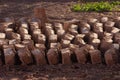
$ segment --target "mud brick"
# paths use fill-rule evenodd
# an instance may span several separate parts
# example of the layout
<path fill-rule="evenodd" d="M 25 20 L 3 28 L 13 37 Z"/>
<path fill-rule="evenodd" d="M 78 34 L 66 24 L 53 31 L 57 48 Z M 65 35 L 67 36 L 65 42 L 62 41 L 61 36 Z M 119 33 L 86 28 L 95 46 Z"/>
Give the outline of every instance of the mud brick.
<path fill-rule="evenodd" d="M 79 48 L 79 45 L 74 44 L 70 44 L 69 47 L 71 51 L 73 51 L 77 48 Z"/>
<path fill-rule="evenodd" d="M 114 49 L 119 50 L 120 49 L 120 45 L 117 43 L 113 43 L 112 45 Z"/>
<path fill-rule="evenodd" d="M 5 39 L 6 38 L 6 34 L 4 33 L 0 33 L 0 39 Z"/>
<path fill-rule="evenodd" d="M 58 30 L 57 32 L 58 40 L 60 41 L 65 33 L 65 30 Z"/>
<path fill-rule="evenodd" d="M 20 41 L 15 39 L 11 39 L 13 40 L 9 40 L 8 42 L 9 46 L 11 44 L 16 44 L 20 43 Z"/>
<path fill-rule="evenodd" d="M 116 20 L 115 23 L 115 27 L 119 28 L 120 30 L 120 20 Z"/>
<path fill-rule="evenodd" d="M 58 53 L 57 49 L 49 49 L 47 53 L 47 55 L 48 61 L 50 65 L 58 64 L 59 60 Z"/>
<path fill-rule="evenodd" d="M 93 27 L 92 28 L 95 33 L 98 33 L 103 32 L 103 24 L 101 23 L 97 23 L 99 22 L 95 23 Z"/>
<path fill-rule="evenodd" d="M 27 34 L 28 34 L 28 29 L 20 27 L 19 30 L 20 35 Z"/>
<path fill-rule="evenodd" d="M 84 22 L 81 22 L 79 25 L 79 31 L 82 35 L 83 34 L 89 33 L 91 28 L 89 24 Z"/>
<path fill-rule="evenodd" d="M 74 35 L 72 35 L 68 33 L 67 32 L 64 36 L 65 41 L 66 40 L 68 40 L 72 41 L 74 39 Z"/>
<path fill-rule="evenodd" d="M 30 31 L 33 32 L 33 30 L 38 29 L 39 29 L 39 24 L 34 22 L 35 23 L 31 22 L 33 23 L 30 23 Z"/>
<path fill-rule="evenodd" d="M 78 28 L 78 25 L 72 24 L 71 24 L 70 28 L 76 30 L 77 32 Z"/>
<path fill-rule="evenodd" d="M 111 40 L 105 41 L 106 40 L 102 40 L 100 46 L 100 50 L 101 52 L 105 52 L 106 51 L 112 47 L 112 43 Z"/>
<path fill-rule="evenodd" d="M 11 28 L 6 28 L 5 30 L 6 38 L 8 39 L 12 38 L 10 37 L 14 30 Z"/>
<path fill-rule="evenodd" d="M 95 18 L 90 18 L 89 17 L 88 22 L 90 25 L 97 22 L 98 20 Z"/>
<path fill-rule="evenodd" d="M 20 34 L 12 32 L 10 38 L 10 39 L 14 39 L 21 40 L 21 38 Z"/>
<path fill-rule="evenodd" d="M 57 32 L 59 30 L 63 30 L 63 25 L 60 23 L 54 23 L 55 31 Z"/>
<path fill-rule="evenodd" d="M 30 23 L 34 25 L 35 26 L 39 26 L 37 27 L 41 29 L 41 20 L 37 18 L 31 18 Z"/>
<path fill-rule="evenodd" d="M 42 29 L 34 29 L 32 33 L 33 35 L 37 35 L 42 33 L 41 30 Z"/>
<path fill-rule="evenodd" d="M 86 44 L 82 47 L 86 52 L 87 54 L 85 55 L 88 55 L 88 53 L 90 50 L 94 50 L 95 49 L 93 45 L 87 44 Z"/>
<path fill-rule="evenodd" d="M 114 64 L 118 62 L 118 57 L 116 52 L 115 49 L 110 49 L 106 51 L 104 55 L 106 64 L 109 65 L 109 66 Z"/>
<path fill-rule="evenodd" d="M 15 63 L 15 53 L 12 48 L 6 48 L 2 50 L 4 51 L 5 63 L 7 65 L 14 65 Z"/>
<path fill-rule="evenodd" d="M 46 49 L 45 44 L 41 44 L 37 43 L 36 42 L 35 47 L 43 51 L 47 50 Z"/>
<path fill-rule="evenodd" d="M 70 43 L 70 42 L 71 41 L 62 39 L 61 42 L 61 44 L 62 48 L 66 48 L 69 47 Z"/>
<path fill-rule="evenodd" d="M 98 49 L 100 44 L 100 40 L 98 39 L 92 39 L 90 43 L 92 45 L 97 49 Z"/>
<path fill-rule="evenodd" d="M 46 40 L 46 36 L 43 34 L 39 34 L 35 42 L 37 41 L 37 43 L 44 44 L 45 44 Z"/>
<path fill-rule="evenodd" d="M 49 48 L 52 49 L 58 49 L 58 51 L 61 47 L 60 43 L 50 43 L 50 44 Z"/>
<path fill-rule="evenodd" d="M 18 55 L 19 56 L 21 63 L 22 61 L 22 65 L 25 65 L 33 63 L 33 59 L 31 54 L 29 50 L 26 48 L 22 48 L 18 50 L 17 49 Z"/>
<path fill-rule="evenodd" d="M 82 34 L 78 34 L 78 36 L 77 34 L 74 40 L 74 44 L 76 44 L 80 46 L 82 46 L 86 44 L 84 40 L 83 41 L 83 37 L 86 35 Z"/>
<path fill-rule="evenodd" d="M 119 43 L 120 41 L 120 33 L 116 33 L 113 38 L 114 40 L 114 42 Z"/>
<path fill-rule="evenodd" d="M 5 30 L 6 34 L 8 32 L 13 32 L 13 29 L 11 28 L 5 28 Z"/>
<path fill-rule="evenodd" d="M 38 49 L 35 49 L 31 51 L 31 52 L 35 59 L 37 65 L 43 65 L 47 64 L 45 57 L 45 55 L 44 51 L 42 51 Z"/>
<path fill-rule="evenodd" d="M 113 34 L 112 33 L 104 32 L 104 36 L 102 37 L 112 39 L 113 38 Z"/>
<path fill-rule="evenodd" d="M 108 21 L 107 21 L 104 26 L 107 27 L 114 27 L 115 23 L 116 22 Z"/>
<path fill-rule="evenodd" d="M 73 35 L 76 36 L 78 33 L 78 31 L 74 29 L 68 29 L 68 32 Z"/>
<path fill-rule="evenodd" d="M 22 21 L 20 27 L 24 28 L 29 29 L 28 23 L 24 21 L 23 23 Z"/>
<path fill-rule="evenodd" d="M 51 29 L 47 29 L 46 34 L 47 36 L 54 35 L 55 34 L 54 30 Z"/>
<path fill-rule="evenodd" d="M 23 41 L 24 40 L 31 40 L 31 35 L 27 34 L 23 34 L 25 35 L 21 35 Z"/>
<path fill-rule="evenodd" d="M 57 40 L 57 35 L 50 35 L 49 38 L 48 42 L 50 43 L 54 43 L 57 42 L 58 38 Z"/>
<path fill-rule="evenodd" d="M 69 48 L 64 48 L 66 49 L 61 49 L 62 60 L 62 64 L 71 64 L 72 63 L 71 58 L 71 52 Z"/>
<path fill-rule="evenodd" d="M 107 27 L 109 26 L 105 27 L 104 28 L 105 31 L 110 33 L 113 29 L 113 27 Z"/>
<path fill-rule="evenodd" d="M 94 39 L 97 39 L 98 38 L 98 34 L 93 32 L 88 33 L 86 36 L 85 34 L 85 38 L 88 42 Z"/>
<path fill-rule="evenodd" d="M 68 30 L 71 24 L 71 23 L 67 21 L 63 23 L 63 27 L 65 31 L 69 31 Z"/>
<path fill-rule="evenodd" d="M 102 23 L 104 23 L 108 21 L 108 17 L 102 17 L 101 20 Z"/>
<path fill-rule="evenodd" d="M 7 45 L 8 44 L 8 40 L 0 39 L 0 48 L 1 50 L 3 45 Z"/>
<path fill-rule="evenodd" d="M 33 50 L 34 48 L 34 44 L 33 40 L 25 40 L 21 42 L 23 43 L 22 44 L 26 45 L 29 50 Z"/>
<path fill-rule="evenodd" d="M 25 45 L 21 44 L 15 44 L 15 49 L 17 50 L 27 47 Z"/>
<path fill-rule="evenodd" d="M 101 52 L 98 50 L 90 50 L 89 52 L 92 64 L 98 64 L 102 62 L 101 57 Z"/>
<path fill-rule="evenodd" d="M 52 26 L 52 24 L 50 23 L 45 23 L 45 29 L 53 29 Z"/>
<path fill-rule="evenodd" d="M 9 24 L 5 23 L 0 23 L 0 32 L 5 32 L 5 28 L 7 28 Z"/>
<path fill-rule="evenodd" d="M 42 7 L 37 7 L 35 8 L 34 9 L 34 13 L 35 17 L 40 19 L 41 21 L 41 26 L 44 26 L 46 21 L 47 21 L 46 12 L 44 8 Z"/>
<path fill-rule="evenodd" d="M 113 27 L 111 33 L 116 34 L 114 33 L 119 33 L 120 31 L 120 29 L 115 27 Z"/>

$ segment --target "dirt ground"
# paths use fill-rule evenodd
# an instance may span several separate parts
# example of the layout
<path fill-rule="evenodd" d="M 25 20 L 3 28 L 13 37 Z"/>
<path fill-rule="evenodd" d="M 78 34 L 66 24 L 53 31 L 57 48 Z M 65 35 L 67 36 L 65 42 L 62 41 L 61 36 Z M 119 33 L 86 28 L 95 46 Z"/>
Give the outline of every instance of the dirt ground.
<path fill-rule="evenodd" d="M 64 65 L 58 64 L 60 65 L 54 65 L 36 66 L 13 66 L 9 68 L 9 69 L 4 66 L 0 67 L 0 80 L 120 80 L 120 64 L 117 64 L 110 67 L 107 66 L 102 64 L 96 65 L 88 64 L 84 65 L 78 64 L 68 65 Z M 49 20 L 54 20 L 63 21 L 73 19 L 82 19 L 90 17 L 98 18 L 102 16 L 107 16 L 111 18 L 113 17 L 120 16 L 120 12 L 103 12 L 99 13 L 95 12 L 72 12 L 70 8 L 71 8 L 72 5 L 76 3 L 76 2 L 69 0 L 58 0 L 60 1 L 52 0 L 28 0 L 30 1 L 22 0 L 9 0 L 11 1 L 5 0 L 0 0 L 0 17 L 1 19 L 7 17 L 21 18 L 22 17 L 33 17 L 33 8 L 39 6 L 45 7 L 47 16 Z"/>

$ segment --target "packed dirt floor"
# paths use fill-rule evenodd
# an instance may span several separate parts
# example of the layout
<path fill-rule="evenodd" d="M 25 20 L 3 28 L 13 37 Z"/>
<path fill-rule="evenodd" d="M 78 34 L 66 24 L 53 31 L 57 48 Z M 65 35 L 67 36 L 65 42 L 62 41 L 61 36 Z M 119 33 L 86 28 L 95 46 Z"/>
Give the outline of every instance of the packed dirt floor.
<path fill-rule="evenodd" d="M 93 65 L 88 63 L 88 64 L 83 65 L 75 63 L 76 64 L 70 65 L 64 65 L 60 64 L 56 65 L 35 66 L 35 65 L 26 66 L 22 66 L 18 65 L 9 67 L 3 66 L 0 67 L 0 80 L 120 80 L 120 64 L 118 64 L 111 66 L 107 66 L 103 64 Z M 7 17 L 13 17 L 17 19 L 23 17 L 33 17 L 33 11 L 34 7 L 39 6 L 45 7 L 47 16 L 49 20 L 51 20 L 64 21 L 74 19 L 82 19 L 91 17 L 96 18 L 103 17 L 101 16 L 106 16 L 110 18 L 118 16 L 120 16 L 120 12 L 99 12 L 101 13 L 93 12 L 72 12 L 71 9 L 70 9 L 72 5 L 76 3 L 76 2 L 69 0 L 30 0 L 29 1 L 23 0 L 0 0 L 0 17 L 1 19 Z M 91 0 L 89 1 L 93 1 L 95 0 Z"/>

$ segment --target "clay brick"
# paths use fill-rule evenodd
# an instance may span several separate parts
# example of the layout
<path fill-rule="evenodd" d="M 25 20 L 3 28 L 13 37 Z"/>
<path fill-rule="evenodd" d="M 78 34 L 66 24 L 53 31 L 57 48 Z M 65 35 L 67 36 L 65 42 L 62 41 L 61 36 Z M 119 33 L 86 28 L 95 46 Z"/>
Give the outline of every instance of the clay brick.
<path fill-rule="evenodd" d="M 75 49 L 75 53 L 78 63 L 83 64 L 85 64 L 87 60 L 86 56 L 87 52 L 85 51 L 84 47 L 80 47 L 82 48 L 77 48 Z"/>
<path fill-rule="evenodd" d="M 89 24 L 84 22 L 81 22 L 79 25 L 79 31 L 82 35 L 83 34 L 89 33 L 91 28 Z"/>
<path fill-rule="evenodd" d="M 104 26 L 107 27 L 114 27 L 115 23 L 116 22 L 108 21 L 107 21 Z"/>
<path fill-rule="evenodd" d="M 119 33 L 120 29 L 115 27 L 113 27 L 111 33 L 116 34 L 114 33 Z"/>
<path fill-rule="evenodd" d="M 33 59 L 31 54 L 29 50 L 26 48 L 22 48 L 17 51 L 18 53 L 18 55 L 20 59 L 20 60 L 22 63 L 22 65 L 25 65 L 33 63 Z"/>
<path fill-rule="evenodd" d="M 37 18 L 31 18 L 30 20 L 30 24 L 34 25 L 35 26 L 39 26 L 37 27 L 41 29 L 42 28 L 41 25 L 41 20 Z"/>
<path fill-rule="evenodd" d="M 58 38 L 57 40 L 57 35 L 50 35 L 49 38 L 48 42 L 50 43 L 54 43 L 57 42 Z"/>
<path fill-rule="evenodd" d="M 34 48 L 34 44 L 33 40 L 25 40 L 21 42 L 22 44 L 27 46 L 29 50 L 33 50 Z"/>
<path fill-rule="evenodd" d="M 104 55 L 106 64 L 109 65 L 109 66 L 114 64 L 118 62 L 118 57 L 116 52 L 115 49 L 110 49 L 106 51 Z"/>
<path fill-rule="evenodd" d="M 57 49 L 49 49 L 47 53 L 47 55 L 48 61 L 50 65 L 58 64 L 59 60 L 58 53 Z"/>
<path fill-rule="evenodd" d="M 21 22 L 20 27 L 24 28 L 29 29 L 28 24 L 26 21 L 22 21 L 24 22 Z"/>
<path fill-rule="evenodd" d="M 78 29 L 78 25 L 72 24 L 71 23 L 70 29 L 73 29 L 77 31 Z"/>
<path fill-rule="evenodd" d="M 10 38 L 10 39 L 14 39 L 21 40 L 21 38 L 20 34 L 12 32 Z"/>
<path fill-rule="evenodd" d="M 15 39 L 11 39 L 13 40 L 9 40 L 8 44 L 10 45 L 11 44 L 16 44 L 20 43 L 20 41 Z"/>
<path fill-rule="evenodd" d="M 66 48 L 69 47 L 70 43 L 70 42 L 71 41 L 62 39 L 61 42 L 61 44 L 62 48 Z"/>
<path fill-rule="evenodd" d="M 41 26 L 44 26 L 46 21 L 47 21 L 46 12 L 44 8 L 42 7 L 37 7 L 35 8 L 34 9 L 34 13 L 35 17 L 40 19 L 41 21 Z"/>
<path fill-rule="evenodd" d="M 92 28 L 95 33 L 98 33 L 103 32 L 103 24 L 102 23 L 98 23 L 98 22 L 94 24 L 93 28 Z"/>
<path fill-rule="evenodd" d="M 86 36 L 88 40 L 89 41 L 90 41 L 94 39 L 97 39 L 98 38 L 98 34 L 93 32 L 91 32 Z"/>
<path fill-rule="evenodd" d="M 27 47 L 25 45 L 21 44 L 15 44 L 15 49 L 17 50 Z"/>
<path fill-rule="evenodd" d="M 38 49 L 35 49 L 30 52 L 33 54 L 33 55 L 35 59 L 37 65 L 43 65 L 47 64 L 45 57 L 44 53 L 45 55 L 44 51 L 42 51 Z"/>
<path fill-rule="evenodd" d="M 57 32 L 59 30 L 63 30 L 63 25 L 60 23 L 54 23 L 55 31 Z"/>
<path fill-rule="evenodd" d="M 54 35 L 55 34 L 54 30 L 50 29 L 47 29 L 45 34 L 46 34 L 48 38 L 50 35 Z"/>
<path fill-rule="evenodd" d="M 93 39 L 88 43 L 92 45 L 96 48 L 97 49 L 98 49 L 100 44 L 100 40 L 98 39 Z"/>
<path fill-rule="evenodd" d="M 70 44 L 69 47 L 71 51 L 73 51 L 77 48 L 79 48 L 79 45 L 74 44 Z"/>
<path fill-rule="evenodd" d="M 47 50 L 46 49 L 45 44 L 41 44 L 37 43 L 36 42 L 35 47 L 43 51 Z"/>
<path fill-rule="evenodd" d="M 64 48 L 66 49 L 61 49 L 62 60 L 62 64 L 71 64 L 72 63 L 71 58 L 71 50 L 70 52 L 69 48 Z"/>
<path fill-rule="evenodd" d="M 114 42 L 119 43 L 120 41 L 120 33 L 116 33 L 113 38 Z"/>
<path fill-rule="evenodd" d="M 108 17 L 102 17 L 101 20 L 102 23 L 104 23 L 108 21 Z"/>
<path fill-rule="evenodd" d="M 89 18 L 88 21 L 89 24 L 91 25 L 97 22 L 98 20 L 95 18 Z"/>
<path fill-rule="evenodd" d="M 5 39 L 6 38 L 6 34 L 4 33 L 0 33 L 0 39 Z"/>
<path fill-rule="evenodd" d="M 65 33 L 65 30 L 58 30 L 57 32 L 58 40 L 60 41 Z"/>
<path fill-rule="evenodd" d="M 46 36 L 43 34 L 39 34 L 36 40 L 35 41 L 36 43 L 45 44 L 46 40 Z"/>
<path fill-rule="evenodd" d="M 28 29 L 20 27 L 19 30 L 20 35 L 27 34 L 28 34 Z"/>
<path fill-rule="evenodd" d="M 68 33 L 65 34 L 63 39 L 72 41 L 74 39 L 74 35 L 72 35 Z"/>
<path fill-rule="evenodd" d="M 39 29 L 39 24 L 35 22 L 30 22 L 30 31 L 32 32 L 34 31 L 32 30 Z"/>
<path fill-rule="evenodd" d="M 58 49 L 58 51 L 61 47 L 60 43 L 50 43 L 50 44 L 49 48 L 52 49 Z"/>
<path fill-rule="evenodd" d="M 101 52 L 98 50 L 90 50 L 89 52 L 92 64 L 98 64 L 102 62 L 101 57 Z"/>
<path fill-rule="evenodd" d="M 25 34 L 21 36 L 22 38 L 22 40 L 31 40 L 31 35 L 27 34 Z"/>
<path fill-rule="evenodd" d="M 5 48 L 4 50 L 3 48 L 5 60 L 5 65 L 14 65 L 15 63 L 15 54 L 12 48 Z"/>
<path fill-rule="evenodd" d="M 63 27 L 65 31 L 69 31 L 68 30 L 71 24 L 71 23 L 67 21 L 63 23 Z"/>
<path fill-rule="evenodd" d="M 78 33 L 78 31 L 74 29 L 68 29 L 68 32 L 73 35 L 76 36 Z"/>

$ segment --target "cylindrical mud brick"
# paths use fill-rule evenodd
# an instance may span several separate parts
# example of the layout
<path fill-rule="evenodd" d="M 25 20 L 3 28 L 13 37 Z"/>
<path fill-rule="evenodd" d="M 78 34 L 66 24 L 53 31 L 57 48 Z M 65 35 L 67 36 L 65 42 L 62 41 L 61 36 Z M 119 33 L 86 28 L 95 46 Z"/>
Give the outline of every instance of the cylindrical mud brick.
<path fill-rule="evenodd" d="M 68 33 L 65 34 L 63 39 L 72 41 L 74 39 L 74 35 L 72 35 Z"/>
<path fill-rule="evenodd" d="M 46 40 L 46 36 L 43 34 L 39 34 L 37 38 L 37 43 L 44 44 L 45 44 Z M 35 39 L 34 41 L 36 42 Z"/>
<path fill-rule="evenodd" d="M 18 50 L 24 48 L 26 48 L 26 46 L 22 44 L 15 44 L 15 49 Z"/>
<path fill-rule="evenodd" d="M 25 40 L 21 42 L 23 44 L 27 46 L 29 50 L 33 50 L 34 48 L 34 44 L 33 40 Z"/>
<path fill-rule="evenodd" d="M 9 40 L 8 42 L 9 46 L 11 44 L 16 44 L 20 43 L 20 40 L 12 39 L 13 40 Z"/>
<path fill-rule="evenodd" d="M 114 42 L 119 43 L 120 43 L 120 33 L 116 33 L 113 38 Z"/>
<path fill-rule="evenodd" d="M 61 44 L 62 48 L 66 48 L 69 47 L 70 43 L 70 42 L 71 41 L 62 39 L 61 42 Z"/>
<path fill-rule="evenodd" d="M 68 32 L 73 35 L 76 36 L 78 33 L 79 32 L 73 29 L 68 29 Z"/>
<path fill-rule="evenodd" d="M 57 49 L 49 49 L 47 53 L 47 55 L 48 61 L 50 65 L 58 64 L 59 60 L 58 53 Z"/>
<path fill-rule="evenodd" d="M 57 35 L 50 35 L 48 39 L 50 39 L 48 41 L 49 43 L 53 43 L 57 42 L 58 38 L 57 40 Z"/>
<path fill-rule="evenodd" d="M 111 33 L 115 34 L 120 32 L 120 29 L 115 27 L 113 27 L 111 31 Z"/>
<path fill-rule="evenodd" d="M 33 32 L 33 30 L 38 29 L 39 29 L 39 24 L 37 23 L 30 23 L 30 31 Z"/>
<path fill-rule="evenodd" d="M 66 22 L 63 23 L 63 27 L 65 31 L 68 31 L 69 27 L 70 27 L 71 23 L 66 21 Z"/>
<path fill-rule="evenodd" d="M 34 36 L 42 33 L 41 30 L 42 29 L 34 29 L 32 33 L 33 35 Z"/>
<path fill-rule="evenodd" d="M 65 33 L 65 30 L 58 30 L 57 33 L 58 40 L 60 41 L 63 37 Z"/>
<path fill-rule="evenodd" d="M 100 40 L 98 39 L 93 39 L 88 43 L 92 45 L 96 48 L 97 49 L 98 49 L 100 44 Z"/>
<path fill-rule="evenodd" d="M 37 27 L 41 29 L 41 20 L 38 18 L 31 18 L 30 23 L 31 24 L 35 25 L 33 26 L 39 26 Z"/>
<path fill-rule="evenodd" d="M 12 32 L 10 38 L 10 39 L 14 39 L 21 40 L 21 38 L 20 34 Z"/>
<path fill-rule="evenodd" d="M 45 34 L 46 34 L 47 37 L 51 36 L 49 35 L 54 35 L 55 34 L 54 30 L 50 29 L 47 29 Z"/>
<path fill-rule="evenodd" d="M 108 21 L 108 17 L 103 17 L 99 20 L 103 23 L 104 23 Z"/>
<path fill-rule="evenodd" d="M 45 44 L 41 44 L 37 43 L 36 42 L 35 47 L 43 51 L 47 50 L 46 49 Z"/>
<path fill-rule="evenodd" d="M 104 32 L 103 31 L 103 24 L 102 23 L 98 23 L 98 22 L 94 24 L 92 28 L 92 30 L 96 33 Z"/>
<path fill-rule="evenodd" d="M 61 49 L 62 60 L 62 64 L 71 64 L 72 63 L 71 58 L 71 52 L 69 48 L 64 48 L 66 49 Z"/>
<path fill-rule="evenodd" d="M 3 48 L 5 60 L 5 65 L 14 65 L 15 63 L 15 54 L 12 48 L 5 48 L 4 50 Z"/>
<path fill-rule="evenodd" d="M 91 41 L 93 39 L 97 39 L 98 38 L 98 34 L 93 32 L 90 32 L 89 34 L 84 37 L 87 37 L 88 40 L 86 41 Z"/>
<path fill-rule="evenodd" d="M 89 52 L 92 64 L 98 64 L 102 62 L 101 57 L 101 52 L 98 50 L 90 50 Z"/>
<path fill-rule="evenodd" d="M 81 34 L 85 34 L 89 33 L 91 28 L 89 24 L 84 22 L 81 22 L 79 25 L 79 31 Z"/>
<path fill-rule="evenodd" d="M 58 51 L 61 47 L 60 43 L 50 43 L 50 44 L 49 48 L 52 49 L 58 49 Z"/>
<path fill-rule="evenodd" d="M 20 27 L 19 30 L 20 35 L 27 34 L 28 34 L 28 29 Z"/>
<path fill-rule="evenodd" d="M 0 48 L 1 50 L 3 45 L 7 45 L 8 44 L 8 40 L 0 39 Z"/>
<path fill-rule="evenodd" d="M 28 23 L 24 21 L 25 22 L 21 22 L 20 27 L 24 28 L 29 29 Z"/>
<path fill-rule="evenodd" d="M 20 59 L 20 60 L 22 63 L 22 65 L 25 65 L 33 63 L 33 59 L 31 54 L 29 50 L 26 48 L 22 48 L 17 51 L 18 53 L 18 55 Z"/>
<path fill-rule="evenodd" d="M 70 29 L 73 29 L 77 31 L 78 29 L 78 25 L 72 24 L 71 23 Z"/>
<path fill-rule="evenodd" d="M 57 32 L 59 30 L 63 30 L 63 25 L 60 23 L 54 23 L 55 31 Z"/>
<path fill-rule="evenodd" d="M 40 19 L 41 21 L 41 26 L 44 26 L 46 21 L 47 21 L 46 13 L 45 8 L 41 7 L 37 7 L 35 8 L 34 9 L 34 15 L 35 17 Z"/>
<path fill-rule="evenodd" d="M 0 39 L 5 39 L 6 38 L 6 34 L 4 33 L 0 33 Z"/>
<path fill-rule="evenodd" d="M 22 36 L 21 34 L 22 40 L 31 40 L 31 35 L 27 34 L 23 34 Z"/>
<path fill-rule="evenodd" d="M 71 51 L 75 51 L 76 48 L 79 48 L 79 45 L 75 44 L 70 44 L 69 47 Z"/>
<path fill-rule="evenodd" d="M 89 24 L 91 25 L 97 22 L 98 20 L 95 18 L 89 18 L 88 21 Z"/>
<path fill-rule="evenodd" d="M 83 64 L 85 64 L 87 60 L 86 55 L 87 53 L 83 47 L 79 48 L 77 48 L 75 49 L 75 53 L 78 63 Z"/>
<path fill-rule="evenodd" d="M 115 50 L 116 49 L 110 49 L 106 51 L 104 55 L 105 61 L 108 66 L 109 64 L 109 66 L 114 64 L 118 62 L 118 56 Z"/>
<path fill-rule="evenodd" d="M 38 49 L 35 49 L 31 51 L 31 52 L 35 59 L 37 65 L 43 65 L 47 64 L 45 57 L 45 55 L 44 51 L 42 51 Z"/>

